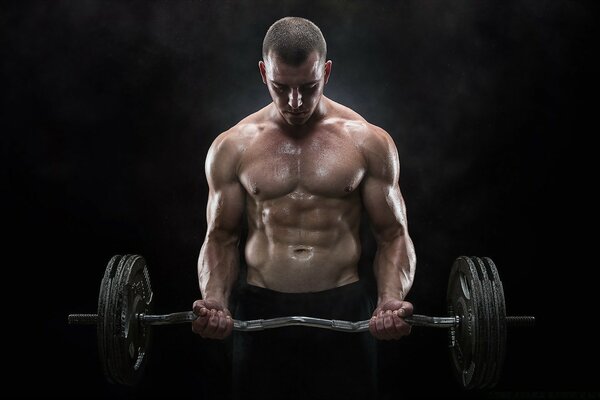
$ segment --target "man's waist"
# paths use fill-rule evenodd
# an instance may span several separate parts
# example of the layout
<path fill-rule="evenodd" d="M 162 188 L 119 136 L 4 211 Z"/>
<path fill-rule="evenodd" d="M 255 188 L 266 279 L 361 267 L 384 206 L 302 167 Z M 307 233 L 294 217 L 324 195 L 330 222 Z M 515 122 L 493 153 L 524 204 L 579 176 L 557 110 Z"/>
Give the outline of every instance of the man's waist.
<path fill-rule="evenodd" d="M 312 290 L 298 292 L 296 291 L 282 291 L 249 282 L 242 284 L 242 289 L 252 293 L 261 294 L 268 296 L 276 297 L 276 296 L 289 298 L 307 296 L 315 297 L 316 296 L 327 296 L 335 293 L 351 291 L 359 288 L 361 289 L 365 286 L 362 280 L 358 279 L 350 282 L 324 289 Z"/>
<path fill-rule="evenodd" d="M 359 277 L 357 265 L 353 260 L 320 259 L 300 260 L 289 259 L 285 258 L 270 259 L 264 263 L 255 264 L 247 261 L 247 274 L 246 283 L 255 286 L 281 293 L 316 293 L 335 289 L 358 281 Z"/>
<path fill-rule="evenodd" d="M 351 320 L 368 318 L 373 307 L 373 303 L 369 296 L 364 280 L 358 280 L 340 286 L 319 291 L 294 293 L 283 292 L 247 283 L 241 285 L 238 295 L 238 307 L 236 311 L 236 318 L 243 317 L 247 319 L 273 318 L 287 316 L 303 316 L 332 319 L 344 319 Z"/>

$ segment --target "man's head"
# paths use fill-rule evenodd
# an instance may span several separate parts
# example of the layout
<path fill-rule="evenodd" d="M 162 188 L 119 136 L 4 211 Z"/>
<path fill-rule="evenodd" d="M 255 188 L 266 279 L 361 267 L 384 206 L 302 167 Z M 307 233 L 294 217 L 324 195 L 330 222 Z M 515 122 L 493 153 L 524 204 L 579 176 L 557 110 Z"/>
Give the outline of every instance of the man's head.
<path fill-rule="evenodd" d="M 262 50 L 263 60 L 259 62 L 259 68 L 263 81 L 267 86 L 277 109 L 285 121 L 291 125 L 301 125 L 307 122 L 319 104 L 323 91 L 323 87 L 327 83 L 331 70 L 331 61 L 326 61 L 326 42 L 319 28 L 309 20 L 297 17 L 287 17 L 277 21 L 270 27 L 265 36 Z"/>

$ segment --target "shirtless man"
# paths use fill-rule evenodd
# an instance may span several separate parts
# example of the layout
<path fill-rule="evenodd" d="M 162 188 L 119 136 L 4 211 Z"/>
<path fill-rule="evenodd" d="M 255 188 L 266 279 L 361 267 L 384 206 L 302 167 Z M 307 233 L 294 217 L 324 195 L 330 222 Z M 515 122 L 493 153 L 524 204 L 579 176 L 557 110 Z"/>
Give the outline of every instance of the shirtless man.
<path fill-rule="evenodd" d="M 209 188 L 206 237 L 199 256 L 198 273 L 202 298 L 192 305 L 198 316 L 191 329 L 204 338 L 225 339 L 233 329 L 230 296 L 238 278 L 240 229 L 245 211 L 248 222 L 248 236 L 245 251 L 247 279 L 234 316 L 239 319 L 271 318 L 275 316 L 296 315 L 357 320 L 370 318 L 369 333 L 351 334 L 304 327 L 280 328 L 234 336 L 234 385 L 255 385 L 263 399 L 268 397 L 260 381 L 262 375 L 266 386 L 285 379 L 282 389 L 294 393 L 309 385 L 326 392 L 325 383 L 316 384 L 316 380 L 323 378 L 337 395 L 345 384 L 326 371 L 342 370 L 339 377 L 348 378 L 348 365 L 362 346 L 373 353 L 366 341 L 397 339 L 410 333 L 410 326 L 402 319 L 412 314 L 412 305 L 404 299 L 412 284 L 416 262 L 414 248 L 408 233 L 405 207 L 399 186 L 399 160 L 394 141 L 386 131 L 369 123 L 354 111 L 323 96 L 323 90 L 331 74 L 332 62 L 326 60 L 326 44 L 319 27 L 302 18 L 288 17 L 273 23 L 265 36 L 259 70 L 274 102 L 246 118 L 214 140 L 206 159 L 206 172 Z M 368 215 L 377 244 L 373 266 L 377 287 L 377 304 L 364 303 L 359 283 L 358 264 L 361 250 L 359 232 L 362 211 Z M 369 364 L 360 374 L 370 374 L 376 366 L 368 353 L 353 370 Z M 318 358 L 324 351 L 332 358 L 343 358 L 343 366 L 333 366 Z M 301 383 L 281 377 L 299 373 L 311 377 Z M 294 374 L 288 369 L 304 363 Z M 316 374 L 311 370 L 322 367 L 323 371 Z M 358 396 L 355 387 L 347 393 Z M 250 388 L 241 387 L 245 397 Z M 236 375 L 236 367 L 246 380 Z M 291 359 L 291 365 L 280 365 Z M 315 353 L 316 346 L 325 346 Z"/>

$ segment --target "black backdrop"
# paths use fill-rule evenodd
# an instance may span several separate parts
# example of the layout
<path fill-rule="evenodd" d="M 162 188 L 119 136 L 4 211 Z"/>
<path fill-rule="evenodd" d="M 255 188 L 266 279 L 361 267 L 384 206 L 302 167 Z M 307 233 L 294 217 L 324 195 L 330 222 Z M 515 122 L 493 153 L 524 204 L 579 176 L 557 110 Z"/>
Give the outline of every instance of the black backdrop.
<path fill-rule="evenodd" d="M 472 2 L 414 1 L 383 2 L 303 1 L 151 1 L 119 2 L 87 0 L 5 3 L 0 14 L 2 74 L 2 138 L 5 264 L 3 284 L 5 385 L 17 394 L 129 397 L 163 395 L 207 397 L 211 386 L 227 385 L 216 378 L 221 366 L 207 363 L 208 355 L 223 352 L 223 343 L 203 342 L 183 326 L 156 328 L 153 355 L 143 384 L 134 391 L 106 384 L 100 371 L 93 328 L 66 326 L 67 313 L 94 311 L 99 283 L 106 263 L 112 254 L 139 253 L 146 257 L 153 280 L 157 312 L 186 311 L 198 294 L 195 264 L 205 231 L 206 184 L 203 161 L 212 138 L 270 101 L 257 69 L 262 39 L 270 23 L 286 15 L 305 16 L 319 25 L 326 37 L 334 69 L 325 95 L 350 107 L 394 136 L 401 160 L 401 183 L 418 260 L 416 279 L 409 297 L 418 313 L 443 315 L 447 275 L 453 259 L 461 254 L 493 257 L 503 277 L 509 313 L 537 315 L 536 329 L 509 332 L 509 349 L 502 381 L 487 397 L 597 397 L 596 368 L 582 366 L 597 359 L 593 328 L 573 325 L 580 317 L 593 317 L 593 259 L 583 255 L 593 247 L 593 218 L 587 210 L 594 185 L 592 144 L 581 140 L 594 135 L 593 25 L 597 19 L 591 2 L 573 1 Z M 445 331 L 418 329 L 401 342 L 381 342 L 383 392 L 391 399 L 435 395 L 464 396 L 450 377 Z M 374 246 L 365 228 L 362 270 L 367 280 Z"/>

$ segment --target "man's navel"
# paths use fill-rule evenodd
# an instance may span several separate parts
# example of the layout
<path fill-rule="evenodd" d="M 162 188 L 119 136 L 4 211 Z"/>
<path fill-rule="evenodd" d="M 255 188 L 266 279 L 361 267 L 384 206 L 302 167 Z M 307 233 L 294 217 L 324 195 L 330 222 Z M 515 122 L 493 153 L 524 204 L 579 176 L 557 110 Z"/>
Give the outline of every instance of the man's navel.
<path fill-rule="evenodd" d="M 298 260 L 303 261 L 305 261 L 313 257 L 314 253 L 312 247 L 300 246 L 290 246 L 291 252 L 291 257 Z"/>

